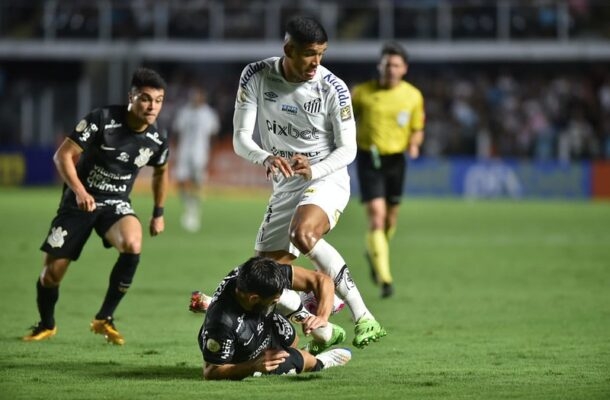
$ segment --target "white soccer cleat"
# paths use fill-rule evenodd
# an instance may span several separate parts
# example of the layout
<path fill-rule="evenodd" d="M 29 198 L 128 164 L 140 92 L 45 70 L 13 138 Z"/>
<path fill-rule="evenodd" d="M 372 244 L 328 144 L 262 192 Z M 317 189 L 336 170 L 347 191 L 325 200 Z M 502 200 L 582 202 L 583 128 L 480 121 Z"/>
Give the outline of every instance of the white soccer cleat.
<path fill-rule="evenodd" d="M 351 359 L 351 351 L 346 348 L 336 348 L 321 353 L 315 356 L 317 359 L 321 361 L 323 365 L 323 369 L 326 369 L 339 366 L 342 366 L 348 363 Z"/>

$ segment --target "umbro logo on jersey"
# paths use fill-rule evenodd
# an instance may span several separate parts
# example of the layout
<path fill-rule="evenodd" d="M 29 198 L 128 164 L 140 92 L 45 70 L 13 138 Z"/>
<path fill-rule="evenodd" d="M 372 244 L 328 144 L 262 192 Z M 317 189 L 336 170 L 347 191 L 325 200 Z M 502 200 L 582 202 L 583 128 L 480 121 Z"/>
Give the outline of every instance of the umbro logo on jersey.
<path fill-rule="evenodd" d="M 320 112 L 321 104 L 321 100 L 322 99 L 318 98 L 307 102 L 303 105 L 304 108 L 308 113 L 315 114 Z"/>
<path fill-rule="evenodd" d="M 264 93 L 265 99 L 266 100 L 272 102 L 276 102 L 276 100 L 275 100 L 278 96 L 275 92 L 269 91 Z"/>
<path fill-rule="evenodd" d="M 116 159 L 123 162 L 128 162 L 129 160 L 129 154 L 125 152 L 121 152 L 121 153 Z"/>

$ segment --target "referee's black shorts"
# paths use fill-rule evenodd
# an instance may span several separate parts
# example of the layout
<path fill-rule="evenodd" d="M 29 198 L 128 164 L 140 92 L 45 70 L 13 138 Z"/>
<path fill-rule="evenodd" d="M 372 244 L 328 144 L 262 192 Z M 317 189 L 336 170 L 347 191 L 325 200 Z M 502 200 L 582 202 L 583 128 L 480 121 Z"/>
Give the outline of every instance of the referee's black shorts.
<path fill-rule="evenodd" d="M 361 194 L 361 202 L 367 202 L 376 198 L 383 198 L 390 204 L 400 204 L 402 197 L 407 165 L 405 153 L 401 153 L 379 156 L 379 167 L 376 166 L 371 152 L 358 149 L 357 156 L 357 171 Z"/>

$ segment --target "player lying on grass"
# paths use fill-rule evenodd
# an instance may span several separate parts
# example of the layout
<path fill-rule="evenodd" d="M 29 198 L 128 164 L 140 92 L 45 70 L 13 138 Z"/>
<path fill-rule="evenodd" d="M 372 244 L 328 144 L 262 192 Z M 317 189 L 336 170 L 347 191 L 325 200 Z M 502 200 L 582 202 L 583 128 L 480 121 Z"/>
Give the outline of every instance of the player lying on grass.
<path fill-rule="evenodd" d="M 268 258 L 252 257 L 227 275 L 218 286 L 206 311 L 204 322 L 198 334 L 198 342 L 204 359 L 203 376 L 205 380 L 218 380 L 223 379 L 240 380 L 250 376 L 269 374 L 283 375 L 318 371 L 332 367 L 345 365 L 351 358 L 351 353 L 348 349 L 336 348 L 314 355 L 307 351 L 296 348 L 298 337 L 290 321 L 277 311 L 275 307 L 284 289 L 291 289 L 314 293 L 318 301 L 318 315 L 309 314 L 300 321 L 306 334 L 319 327 L 326 326 L 332 309 L 334 292 L 334 283 L 329 277 L 321 273 L 294 266 L 278 263 Z"/>
<path fill-rule="evenodd" d="M 301 302 L 297 304 L 291 304 L 293 307 L 289 309 L 285 307 L 280 303 L 276 304 L 276 309 L 284 316 L 294 323 L 301 324 L 307 317 L 318 315 L 318 299 L 313 291 L 307 292 L 297 292 Z M 322 352 L 327 348 L 341 343 L 345 340 L 346 334 L 344 329 L 338 325 L 330 323 L 328 324 L 333 334 L 331 340 L 332 344 L 329 346 L 318 346 L 315 338 L 305 345 L 303 349 L 315 355 Z M 189 305 L 189 311 L 196 313 L 206 313 L 213 298 L 201 291 L 192 291 Z M 345 307 L 345 303 L 338 297 L 334 294 L 331 316 L 337 313 Z M 312 335 L 319 333 L 319 329 L 312 329 Z"/>

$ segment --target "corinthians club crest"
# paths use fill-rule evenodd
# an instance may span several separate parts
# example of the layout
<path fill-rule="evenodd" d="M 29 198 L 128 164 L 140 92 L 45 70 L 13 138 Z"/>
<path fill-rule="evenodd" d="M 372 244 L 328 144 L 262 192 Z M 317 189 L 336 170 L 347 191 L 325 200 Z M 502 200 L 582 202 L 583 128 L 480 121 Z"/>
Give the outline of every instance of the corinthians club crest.
<path fill-rule="evenodd" d="M 150 159 L 153 154 L 152 150 L 148 148 L 140 148 L 139 151 L 139 155 L 135 158 L 134 163 L 140 168 L 146 165 Z"/>
<path fill-rule="evenodd" d="M 51 247 L 56 248 L 60 248 L 63 246 L 64 242 L 64 237 L 68 235 L 68 232 L 64 230 L 61 226 L 57 227 L 53 227 L 51 228 L 51 232 L 47 239 L 47 242 Z"/>

